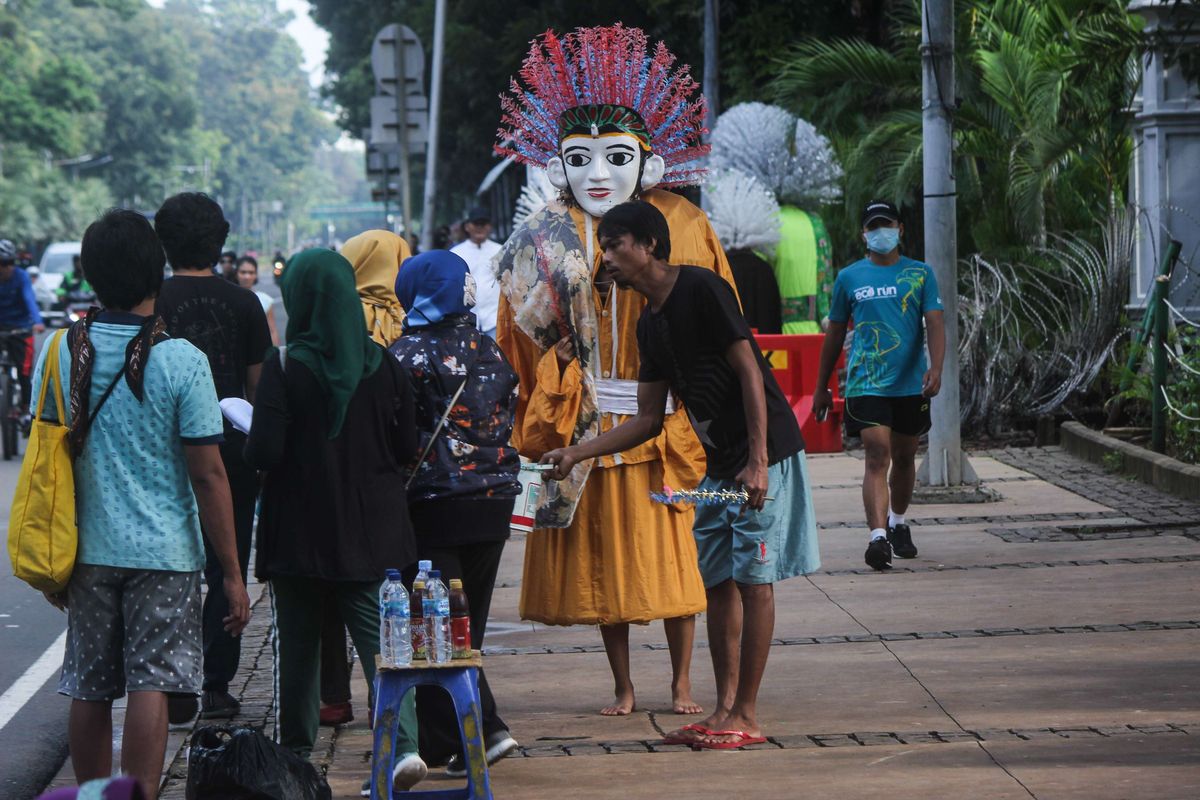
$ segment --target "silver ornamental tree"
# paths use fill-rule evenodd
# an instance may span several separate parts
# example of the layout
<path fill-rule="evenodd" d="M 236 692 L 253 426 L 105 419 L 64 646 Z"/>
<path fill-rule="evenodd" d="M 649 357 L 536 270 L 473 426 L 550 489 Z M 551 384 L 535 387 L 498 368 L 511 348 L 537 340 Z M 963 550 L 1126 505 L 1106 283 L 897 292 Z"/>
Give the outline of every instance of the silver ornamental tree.
<path fill-rule="evenodd" d="M 709 164 L 714 170 L 735 169 L 755 178 L 774 194 L 779 202 L 805 208 L 814 208 L 837 200 L 841 196 L 840 183 L 843 173 L 830 142 L 806 121 L 777 106 L 752 101 L 734 106 L 719 117 L 712 134 Z"/>

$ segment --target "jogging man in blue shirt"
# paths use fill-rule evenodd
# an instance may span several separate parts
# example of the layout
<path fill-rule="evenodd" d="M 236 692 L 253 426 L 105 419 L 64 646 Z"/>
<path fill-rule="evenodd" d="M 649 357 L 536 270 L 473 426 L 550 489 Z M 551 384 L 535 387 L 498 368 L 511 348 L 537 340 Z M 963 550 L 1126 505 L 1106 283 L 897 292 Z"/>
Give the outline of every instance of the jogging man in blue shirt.
<path fill-rule="evenodd" d="M 45 328 L 31 282 L 25 270 L 16 266 L 17 250 L 10 240 L 0 238 L 0 346 L 6 348 L 12 361 L 17 365 L 20 378 L 21 407 L 12 411 L 23 418 L 27 416 L 31 393 L 31 379 L 33 340 L 31 335 L 18 336 L 2 334 L 15 330 L 30 330 L 40 334 Z"/>
<path fill-rule="evenodd" d="M 901 255 L 899 246 L 903 228 L 897 208 L 889 202 L 871 201 L 862 214 L 862 233 L 868 256 L 840 270 L 835 281 L 828 328 L 821 356 L 817 386 L 826 388 L 845 339 L 848 322 L 853 319 L 854 335 L 846 371 L 845 420 L 847 436 L 860 436 L 865 450 L 864 502 L 870 534 L 865 562 L 875 570 L 890 569 L 893 555 L 913 559 L 918 553 L 905 517 L 916 479 L 915 458 L 920 436 L 930 429 L 930 399 L 940 391 L 945 344 L 942 306 L 934 272 L 928 265 Z M 821 420 L 833 401 L 829 389 L 819 389 L 814 398 L 813 411 Z"/>

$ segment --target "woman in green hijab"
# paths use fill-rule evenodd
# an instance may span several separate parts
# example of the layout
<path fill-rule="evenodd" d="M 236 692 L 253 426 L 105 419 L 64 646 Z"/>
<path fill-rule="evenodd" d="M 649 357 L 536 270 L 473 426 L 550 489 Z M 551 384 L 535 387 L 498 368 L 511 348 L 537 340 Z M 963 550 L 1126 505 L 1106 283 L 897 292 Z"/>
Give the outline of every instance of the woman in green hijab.
<path fill-rule="evenodd" d="M 278 643 L 278 733 L 280 743 L 307 757 L 318 729 L 320 622 L 325 605 L 335 605 L 349 628 L 369 686 L 373 686 L 375 654 L 379 653 L 378 589 L 386 568 L 403 569 L 415 560 L 415 545 L 409 519 L 402 468 L 418 455 L 412 392 L 404 372 L 366 333 L 351 264 L 332 250 L 310 249 L 293 256 L 282 275 L 282 296 L 288 316 L 286 359 L 273 352 L 264 362 L 246 454 L 251 464 L 266 471 L 258 529 L 256 575 L 270 584 Z M 425 776 L 426 766 L 417 754 L 415 713 L 411 693 L 403 708 L 394 786 L 406 790 Z"/>

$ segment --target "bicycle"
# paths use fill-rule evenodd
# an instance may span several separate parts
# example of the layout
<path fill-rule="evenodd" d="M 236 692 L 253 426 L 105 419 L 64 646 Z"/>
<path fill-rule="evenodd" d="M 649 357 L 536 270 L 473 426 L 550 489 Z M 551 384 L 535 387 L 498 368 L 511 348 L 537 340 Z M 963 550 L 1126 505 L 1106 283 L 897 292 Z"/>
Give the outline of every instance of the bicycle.
<path fill-rule="evenodd" d="M 22 422 L 20 418 L 22 406 L 20 379 L 20 370 L 23 365 L 14 362 L 9 346 L 13 339 L 20 339 L 25 347 L 31 347 L 32 330 L 26 328 L 0 331 L 0 450 L 5 461 L 10 460 L 18 454 L 19 434 Z"/>

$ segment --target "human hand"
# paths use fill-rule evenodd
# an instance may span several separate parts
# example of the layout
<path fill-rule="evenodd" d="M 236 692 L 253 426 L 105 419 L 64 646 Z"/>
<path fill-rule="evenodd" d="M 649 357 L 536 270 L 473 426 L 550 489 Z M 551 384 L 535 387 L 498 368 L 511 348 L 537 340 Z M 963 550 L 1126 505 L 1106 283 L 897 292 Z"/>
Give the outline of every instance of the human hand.
<path fill-rule="evenodd" d="M 65 612 L 67 611 L 67 592 L 64 590 L 56 593 L 47 592 L 43 592 L 45 599 L 53 606 L 59 610 Z"/>
<path fill-rule="evenodd" d="M 932 368 L 924 373 L 922 384 L 922 395 L 927 398 L 935 397 L 939 393 L 941 385 L 941 370 Z"/>
<path fill-rule="evenodd" d="M 827 388 L 821 388 L 816 390 L 813 399 L 813 413 L 818 422 L 824 422 L 832 406 L 832 392 Z"/>
<path fill-rule="evenodd" d="M 32 327 L 33 332 L 37 334 L 43 333 L 46 329 L 45 325 L 41 323 L 35 323 Z"/>
<path fill-rule="evenodd" d="M 540 464 L 554 464 L 554 469 L 547 473 L 550 478 L 557 481 L 565 480 L 579 460 L 573 453 L 574 448 L 568 447 L 553 450 L 546 453 L 541 457 Z"/>
<path fill-rule="evenodd" d="M 747 507 L 756 511 L 761 511 L 764 506 L 768 488 L 768 470 L 765 460 L 757 463 L 751 461 L 735 476 L 735 482 L 748 493 L 748 500 L 743 509 Z"/>
<path fill-rule="evenodd" d="M 234 636 L 239 636 L 248 624 L 250 617 L 250 605 L 247 590 L 239 575 L 235 574 L 224 579 L 223 586 L 229 609 L 229 614 L 223 618 L 224 630 Z"/>
<path fill-rule="evenodd" d="M 555 344 L 554 349 L 560 372 L 560 376 L 571 362 L 575 359 L 575 350 L 571 336 L 567 334 Z"/>

